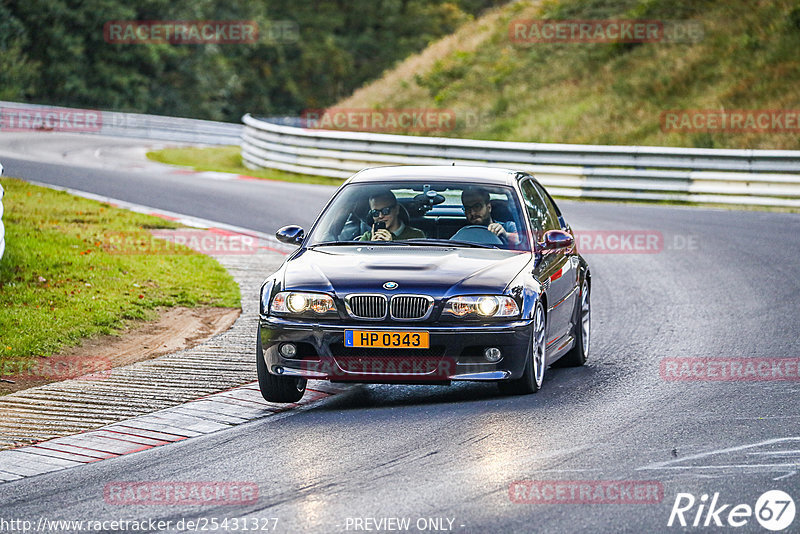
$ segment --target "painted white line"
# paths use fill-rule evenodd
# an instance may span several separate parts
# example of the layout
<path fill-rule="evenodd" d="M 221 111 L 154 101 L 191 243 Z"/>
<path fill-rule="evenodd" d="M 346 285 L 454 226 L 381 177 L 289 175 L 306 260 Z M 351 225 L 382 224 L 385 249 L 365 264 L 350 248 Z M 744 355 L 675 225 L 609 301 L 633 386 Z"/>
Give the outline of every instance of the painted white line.
<path fill-rule="evenodd" d="M 780 443 L 789 443 L 800 442 L 800 437 L 787 437 L 785 438 L 777 438 L 751 444 L 744 445 L 709 451 L 692 455 L 674 460 L 665 461 L 638 468 L 637 470 L 661 469 L 670 468 L 676 464 L 720 454 L 725 454 L 742 451 L 758 447 Z M 686 468 L 702 468 L 707 467 L 711 468 L 715 466 L 675 466 L 675 468 L 685 469 Z M 789 464 L 789 466 L 800 465 L 800 464 Z"/>
<path fill-rule="evenodd" d="M 775 456 L 798 455 L 800 455 L 800 450 L 785 450 L 781 451 L 764 451 L 752 452 L 746 453 L 749 455 L 756 455 Z"/>
<path fill-rule="evenodd" d="M 747 469 L 751 468 L 758 469 L 762 469 L 766 468 L 771 469 L 780 469 L 800 467 L 800 461 L 792 463 L 784 464 L 735 464 L 707 465 L 697 466 L 693 465 L 683 466 L 661 466 L 657 467 L 653 466 L 649 466 L 637 468 L 637 470 L 685 470 L 698 469 L 702 470 L 721 469 Z"/>
<path fill-rule="evenodd" d="M 238 174 L 227 173 L 223 172 L 211 171 L 201 171 L 195 175 L 203 178 L 224 181 L 232 181 L 241 179 Z"/>
<path fill-rule="evenodd" d="M 601 468 L 576 468 L 574 469 L 537 469 L 536 473 L 565 473 L 588 472 L 597 472 L 605 470 Z"/>
<path fill-rule="evenodd" d="M 795 470 L 778 477 L 774 478 L 773 477 L 773 481 L 777 481 L 785 479 L 795 475 L 798 471 Z"/>

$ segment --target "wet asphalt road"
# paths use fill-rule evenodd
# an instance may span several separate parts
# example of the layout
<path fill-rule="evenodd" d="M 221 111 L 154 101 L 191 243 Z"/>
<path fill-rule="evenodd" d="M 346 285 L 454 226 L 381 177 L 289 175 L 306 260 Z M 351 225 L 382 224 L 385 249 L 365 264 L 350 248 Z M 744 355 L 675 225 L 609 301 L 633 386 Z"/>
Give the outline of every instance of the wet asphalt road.
<path fill-rule="evenodd" d="M 111 460 L 0 485 L 1 519 L 156 519 L 173 521 L 209 518 L 277 518 L 278 532 L 363 530 L 386 518 L 408 518 L 410 531 L 445 529 L 458 532 L 652 532 L 681 531 L 666 526 L 678 493 L 718 495 L 718 505 L 754 504 L 765 491 L 780 488 L 800 504 L 800 381 L 669 381 L 659 373 L 664 358 L 800 358 L 800 283 L 800 215 L 606 203 L 558 202 L 566 217 L 577 231 L 643 230 L 661 233 L 663 250 L 642 254 L 585 253 L 593 273 L 591 354 L 585 368 L 548 370 L 542 392 L 527 397 L 500 397 L 492 385 L 466 383 L 453 386 L 362 386 L 311 409 Z M 81 158 L 65 158 L 66 147 L 100 146 L 100 137 L 48 143 L 51 159 L 9 152 L 7 138 L 0 136 L 0 157 L 8 175 L 51 183 L 267 232 L 290 222 L 309 223 L 332 190 L 274 182 L 222 181 L 168 173 L 160 169 L 120 170 L 87 149 Z M 116 505 L 103 500 L 105 484 L 120 481 L 222 481 L 254 482 L 260 490 L 256 503 L 206 506 Z M 514 481 L 550 481 L 648 481 L 664 489 L 660 499 L 648 504 L 514 503 L 533 494 L 518 491 Z M 703 526 L 705 514 L 690 532 L 766 532 L 752 516 L 742 528 Z M 691 525 L 699 508 L 697 504 L 684 514 Z M 800 532 L 800 517 L 785 532 Z M 719 517 L 725 522 L 730 506 Z"/>

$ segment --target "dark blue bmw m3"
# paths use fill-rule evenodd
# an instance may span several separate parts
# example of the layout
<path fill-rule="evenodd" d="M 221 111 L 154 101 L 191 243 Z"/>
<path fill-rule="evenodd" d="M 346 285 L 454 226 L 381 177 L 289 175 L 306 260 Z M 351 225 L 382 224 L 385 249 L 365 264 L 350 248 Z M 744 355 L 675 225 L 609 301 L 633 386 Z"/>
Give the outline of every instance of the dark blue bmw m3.
<path fill-rule="evenodd" d="M 494 381 L 505 394 L 532 394 L 540 389 L 548 365 L 579 366 L 586 361 L 589 346 L 591 277 L 587 262 L 577 253 L 573 232 L 544 188 L 529 173 L 486 167 L 404 166 L 367 169 L 349 178 L 333 196 L 308 233 L 298 226 L 285 226 L 276 233 L 279 240 L 299 247 L 262 285 L 257 347 L 258 378 L 263 398 L 273 402 L 295 402 L 303 396 L 308 378 L 344 382 L 418 384 L 449 384 L 453 381 Z"/>

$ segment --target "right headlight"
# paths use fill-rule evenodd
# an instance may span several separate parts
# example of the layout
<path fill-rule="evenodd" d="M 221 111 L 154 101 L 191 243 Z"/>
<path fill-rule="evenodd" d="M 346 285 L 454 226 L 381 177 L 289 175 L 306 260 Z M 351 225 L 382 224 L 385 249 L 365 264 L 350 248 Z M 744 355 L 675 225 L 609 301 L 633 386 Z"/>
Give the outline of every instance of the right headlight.
<path fill-rule="evenodd" d="M 515 300 L 508 296 L 482 295 L 476 296 L 459 296 L 451 298 L 446 302 L 442 313 L 461 318 L 513 317 L 519 315 L 519 309 Z"/>

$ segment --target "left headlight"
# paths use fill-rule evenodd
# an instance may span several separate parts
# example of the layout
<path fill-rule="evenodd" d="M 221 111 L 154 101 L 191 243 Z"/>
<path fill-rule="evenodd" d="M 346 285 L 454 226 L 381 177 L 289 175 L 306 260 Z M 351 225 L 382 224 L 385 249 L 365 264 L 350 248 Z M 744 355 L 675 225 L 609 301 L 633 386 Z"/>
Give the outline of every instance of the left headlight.
<path fill-rule="evenodd" d="M 281 292 L 275 295 L 269 307 L 270 313 L 279 314 L 302 315 L 323 315 L 331 313 L 336 313 L 336 309 L 333 298 L 329 295 L 322 293 L 299 292 L 291 291 L 289 292 Z"/>
<path fill-rule="evenodd" d="M 513 298 L 506 296 L 481 295 L 479 296 L 464 296 L 454 297 L 448 300 L 444 306 L 443 313 L 457 317 L 476 318 L 503 317 L 512 317 L 519 314 L 519 309 L 517 303 Z"/>

